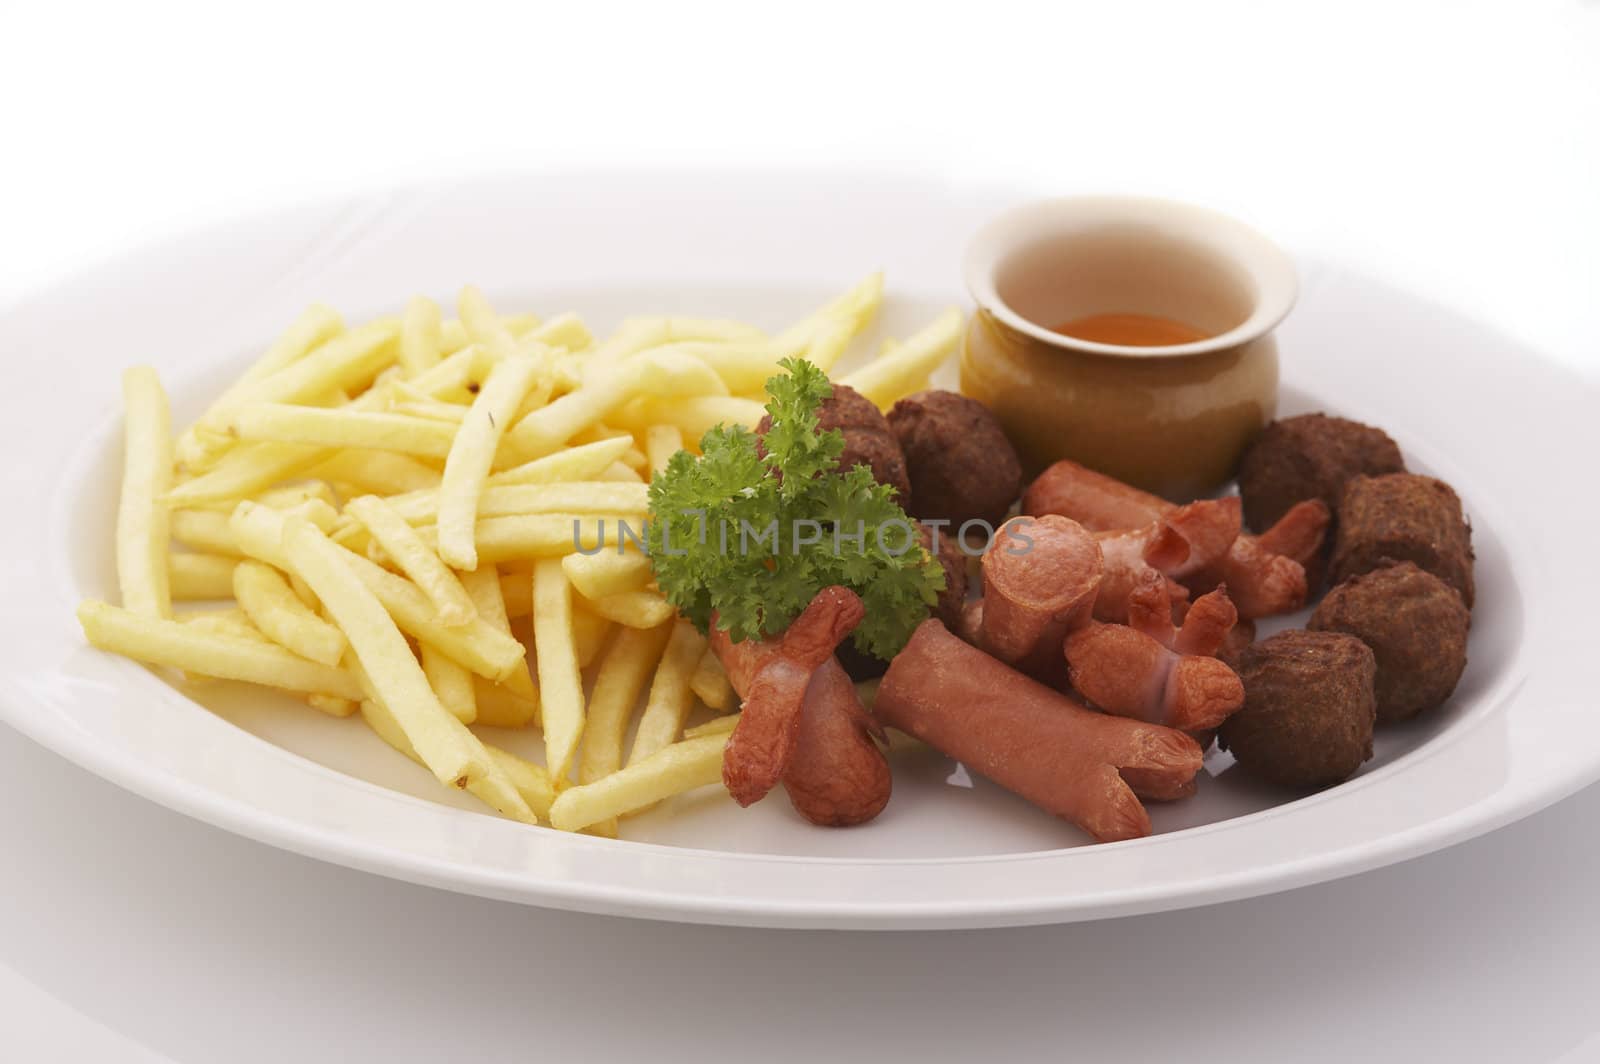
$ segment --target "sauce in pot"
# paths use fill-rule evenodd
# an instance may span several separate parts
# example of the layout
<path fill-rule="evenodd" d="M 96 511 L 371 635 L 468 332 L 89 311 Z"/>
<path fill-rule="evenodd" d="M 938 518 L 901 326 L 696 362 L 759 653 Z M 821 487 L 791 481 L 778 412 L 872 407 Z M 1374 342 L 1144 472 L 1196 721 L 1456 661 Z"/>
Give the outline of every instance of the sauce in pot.
<path fill-rule="evenodd" d="M 1207 339 L 1207 334 L 1177 320 L 1158 316 L 1135 313 L 1105 313 L 1078 318 L 1056 326 L 1051 330 L 1063 335 L 1091 342 L 1122 346 L 1149 347 L 1180 345 Z"/>

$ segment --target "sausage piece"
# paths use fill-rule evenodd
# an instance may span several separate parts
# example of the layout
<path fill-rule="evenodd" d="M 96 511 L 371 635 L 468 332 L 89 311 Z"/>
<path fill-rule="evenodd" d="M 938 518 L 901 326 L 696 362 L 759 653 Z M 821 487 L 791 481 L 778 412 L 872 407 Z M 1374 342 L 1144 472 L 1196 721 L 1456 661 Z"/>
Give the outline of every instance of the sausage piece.
<path fill-rule="evenodd" d="M 1094 537 L 1075 521 L 1052 514 L 1037 518 L 1016 517 L 1000 528 L 982 562 L 984 593 L 979 640 L 984 649 L 1004 662 L 1036 676 L 1060 672 L 1060 646 L 1067 633 L 1088 619 L 1102 580 L 1103 557 Z"/>
<path fill-rule="evenodd" d="M 1066 818 L 1102 842 L 1149 835 L 1151 823 L 1138 795 L 1164 800 L 1191 792 L 1203 756 L 1195 740 L 1174 729 L 1094 712 L 952 636 L 938 620 L 925 621 L 891 665 L 878 690 L 873 711 L 880 720 L 922 740 L 1051 813 Z"/>
<path fill-rule="evenodd" d="M 865 612 L 859 596 L 847 588 L 836 586 L 822 589 L 779 637 L 735 642 L 713 622 L 710 642 L 743 703 L 741 717 L 724 751 L 723 780 L 731 796 L 743 807 L 763 798 L 783 777 L 798 743 L 802 728 L 803 704 L 814 673 L 824 664 L 833 661 L 833 650 L 860 622 Z"/>

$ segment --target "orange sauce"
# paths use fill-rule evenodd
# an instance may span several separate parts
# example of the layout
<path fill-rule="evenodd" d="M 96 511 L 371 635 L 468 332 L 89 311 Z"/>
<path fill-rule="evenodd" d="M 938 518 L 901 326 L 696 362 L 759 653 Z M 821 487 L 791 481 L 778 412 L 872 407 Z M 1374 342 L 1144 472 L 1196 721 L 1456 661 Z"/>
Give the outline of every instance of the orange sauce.
<path fill-rule="evenodd" d="M 1187 324 L 1170 318 L 1134 313 L 1106 313 L 1087 316 L 1055 326 L 1053 331 L 1066 336 L 1092 342 L 1123 346 L 1146 347 L 1179 345 L 1207 339 L 1207 335 Z"/>

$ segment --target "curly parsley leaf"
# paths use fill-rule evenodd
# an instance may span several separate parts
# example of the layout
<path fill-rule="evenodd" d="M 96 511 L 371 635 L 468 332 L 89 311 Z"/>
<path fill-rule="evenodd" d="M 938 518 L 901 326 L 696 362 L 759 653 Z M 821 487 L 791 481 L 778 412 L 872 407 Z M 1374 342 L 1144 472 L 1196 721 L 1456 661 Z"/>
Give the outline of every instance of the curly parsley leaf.
<path fill-rule="evenodd" d="M 786 372 L 767 381 L 771 427 L 760 441 L 745 428 L 717 426 L 703 436 L 699 459 L 683 450 L 651 481 L 648 546 L 659 585 L 670 602 L 704 632 L 714 613 L 735 641 L 780 633 L 821 588 L 835 584 L 851 587 L 862 597 L 867 615 L 853 637 L 859 649 L 887 660 L 900 650 L 944 588 L 944 570 L 919 541 L 915 523 L 895 501 L 892 488 L 877 483 L 865 465 L 841 472 L 837 464 L 845 442 L 838 429 L 819 433 L 818 410 L 833 392 L 825 372 L 802 359 L 784 360 Z"/>

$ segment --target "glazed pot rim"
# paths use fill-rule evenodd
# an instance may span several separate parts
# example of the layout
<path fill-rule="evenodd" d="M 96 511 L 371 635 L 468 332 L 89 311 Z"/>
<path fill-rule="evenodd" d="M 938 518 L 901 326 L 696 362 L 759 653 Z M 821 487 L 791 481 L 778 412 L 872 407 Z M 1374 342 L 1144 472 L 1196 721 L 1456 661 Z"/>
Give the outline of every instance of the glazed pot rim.
<path fill-rule="evenodd" d="M 1016 206 L 988 221 L 970 239 L 962 262 L 965 284 L 976 305 L 1012 329 L 1047 345 L 1066 351 L 1139 359 L 1167 359 L 1231 350 L 1269 334 L 1292 309 L 1298 294 L 1298 277 L 1291 257 L 1256 228 L 1214 209 L 1161 197 L 1101 195 L 1084 195 L 1041 199 Z M 1192 343 L 1158 346 L 1125 346 L 1085 340 L 1055 332 L 1017 313 L 999 295 L 996 283 L 1000 265 L 1012 254 L 1059 229 L 1058 240 L 1069 240 L 1089 224 L 1126 223 L 1148 226 L 1198 241 L 1245 272 L 1254 287 L 1252 311 L 1243 322 L 1224 332 Z"/>

